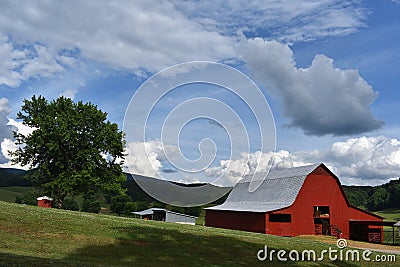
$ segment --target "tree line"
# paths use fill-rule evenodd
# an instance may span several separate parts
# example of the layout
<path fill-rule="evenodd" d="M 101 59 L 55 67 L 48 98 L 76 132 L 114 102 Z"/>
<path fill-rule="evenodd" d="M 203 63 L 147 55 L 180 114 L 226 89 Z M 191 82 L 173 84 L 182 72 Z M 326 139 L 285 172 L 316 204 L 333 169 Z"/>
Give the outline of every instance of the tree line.
<path fill-rule="evenodd" d="M 384 209 L 393 208 L 400 208 L 400 177 L 399 179 L 391 181 L 385 184 L 377 186 L 343 186 L 345 192 L 348 198 L 350 203 L 354 206 L 360 207 L 364 207 L 370 211 L 376 211 Z"/>

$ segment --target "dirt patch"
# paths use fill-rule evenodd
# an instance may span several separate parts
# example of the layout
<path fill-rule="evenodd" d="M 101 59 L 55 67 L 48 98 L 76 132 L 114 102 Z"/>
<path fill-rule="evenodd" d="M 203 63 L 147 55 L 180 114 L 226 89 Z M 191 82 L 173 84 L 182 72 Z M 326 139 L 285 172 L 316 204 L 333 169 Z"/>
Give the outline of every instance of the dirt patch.
<path fill-rule="evenodd" d="M 349 240 L 347 240 L 347 243 L 348 247 L 356 248 L 361 249 L 367 249 L 380 252 L 391 253 L 400 255 L 400 246 L 387 245 L 379 244 L 364 242 Z M 304 236 L 300 236 L 298 237 L 306 239 L 308 240 L 317 241 L 330 244 L 336 246 L 337 239 L 335 237 L 327 236 L 310 236 L 306 235 Z"/>

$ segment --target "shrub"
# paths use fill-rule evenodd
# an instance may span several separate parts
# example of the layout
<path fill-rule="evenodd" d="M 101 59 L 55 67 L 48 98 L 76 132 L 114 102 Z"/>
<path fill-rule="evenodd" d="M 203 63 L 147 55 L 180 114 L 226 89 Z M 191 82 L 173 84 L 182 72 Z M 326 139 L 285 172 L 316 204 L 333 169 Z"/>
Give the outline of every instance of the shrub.
<path fill-rule="evenodd" d="M 101 206 L 99 201 L 94 199 L 84 199 L 82 205 L 82 211 L 85 212 L 95 213 L 99 213 Z"/>
<path fill-rule="evenodd" d="M 66 197 L 64 200 L 63 205 L 63 209 L 68 210 L 78 211 L 79 209 L 79 203 L 74 199 L 76 198 L 70 197 Z"/>
<path fill-rule="evenodd" d="M 22 196 L 17 196 L 15 200 L 15 203 L 28 205 L 37 206 L 37 197 L 41 196 L 42 195 L 40 191 L 36 189 L 35 189 L 28 192 Z"/>
<path fill-rule="evenodd" d="M 132 211 L 141 211 L 146 209 L 149 208 L 150 204 L 146 202 L 139 201 L 137 202 L 133 202 L 135 205 L 135 209 Z"/>
<path fill-rule="evenodd" d="M 113 197 L 112 196 L 110 208 L 113 213 L 120 215 L 124 214 L 126 215 L 130 213 L 131 211 L 135 210 L 135 206 L 134 203 L 131 202 L 131 198 L 129 196 L 125 195 L 118 195 Z"/>

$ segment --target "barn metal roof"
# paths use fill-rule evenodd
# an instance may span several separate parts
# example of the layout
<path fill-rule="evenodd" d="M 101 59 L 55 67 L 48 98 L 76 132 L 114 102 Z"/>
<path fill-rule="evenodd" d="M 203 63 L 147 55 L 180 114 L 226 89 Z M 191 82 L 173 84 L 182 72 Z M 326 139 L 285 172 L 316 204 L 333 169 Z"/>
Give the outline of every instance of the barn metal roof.
<path fill-rule="evenodd" d="M 247 211 L 248 212 L 267 212 L 284 208 L 291 206 L 295 200 L 307 176 L 321 164 L 310 165 L 280 170 L 278 169 L 272 169 L 267 176 L 259 188 L 253 192 L 249 192 L 249 186 L 252 176 L 247 176 L 234 186 L 226 201 L 222 204 L 217 206 L 207 208 L 205 209 L 212 210 Z M 260 173 L 255 175 L 254 179 L 263 179 L 266 174 L 264 173 Z"/>

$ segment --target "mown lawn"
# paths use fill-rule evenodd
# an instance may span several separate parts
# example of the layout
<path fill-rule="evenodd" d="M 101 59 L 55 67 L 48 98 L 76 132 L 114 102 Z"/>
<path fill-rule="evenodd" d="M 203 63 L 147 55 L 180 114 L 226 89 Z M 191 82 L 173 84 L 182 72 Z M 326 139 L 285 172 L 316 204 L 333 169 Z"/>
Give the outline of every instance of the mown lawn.
<path fill-rule="evenodd" d="M 0 266 L 156 266 L 278 266 L 283 265 L 275 258 L 273 262 L 267 261 L 263 262 L 257 261 L 256 253 L 267 244 L 269 250 L 273 249 L 278 250 L 283 249 L 287 251 L 295 249 L 300 251 L 313 249 L 318 252 L 330 248 L 328 244 L 300 238 L 288 238 L 245 232 L 211 228 L 202 226 L 194 226 L 102 215 L 84 213 L 53 209 L 47 209 L 4 202 L 0 202 Z M 332 262 L 326 257 L 325 262 L 286 262 L 286 264 L 301 266 L 366 266 L 374 266 L 373 262 L 350 262 L 340 261 Z M 380 266 L 397 266 L 389 263 Z M 396 257 L 397 263 L 400 262 L 400 257 Z M 372 253 L 371 258 L 376 254 Z"/>

